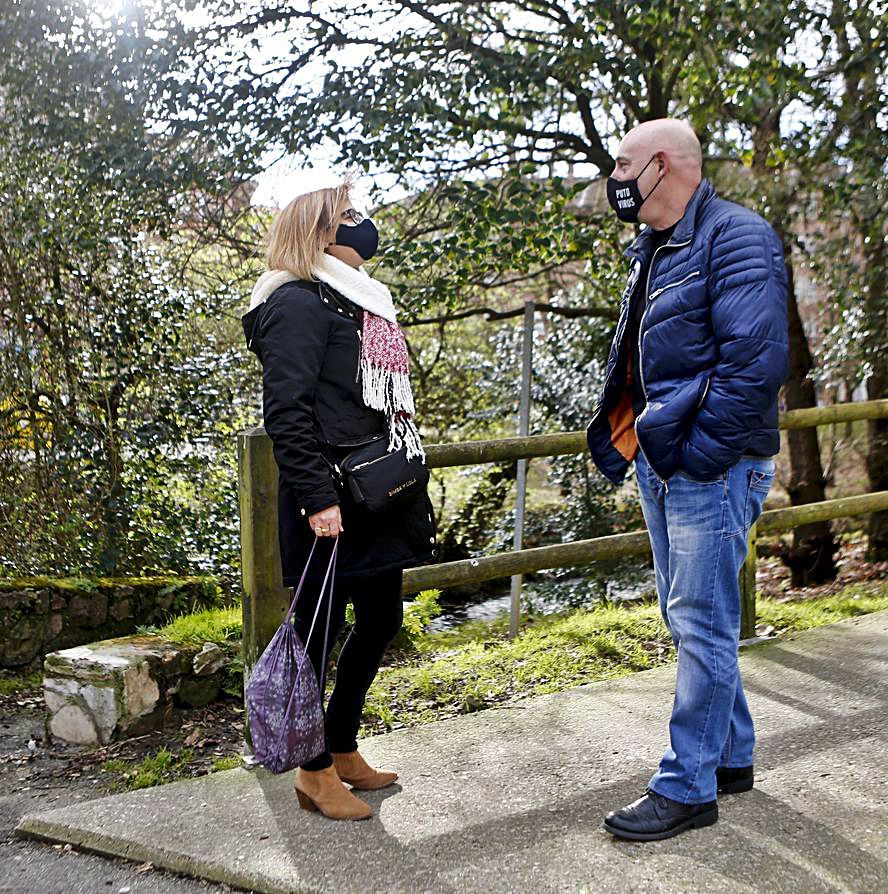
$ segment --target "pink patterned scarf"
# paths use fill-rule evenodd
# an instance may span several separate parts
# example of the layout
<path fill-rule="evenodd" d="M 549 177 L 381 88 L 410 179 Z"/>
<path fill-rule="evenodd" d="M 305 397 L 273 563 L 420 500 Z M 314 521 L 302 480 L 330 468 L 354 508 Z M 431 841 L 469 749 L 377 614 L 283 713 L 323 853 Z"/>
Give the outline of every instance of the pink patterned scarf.
<path fill-rule="evenodd" d="M 313 275 L 364 310 L 361 355 L 362 394 L 365 405 L 386 415 L 389 432 L 389 452 L 406 447 L 408 458 L 425 457 L 420 436 L 413 418 L 415 410 L 409 375 L 407 344 L 402 331 L 398 325 L 393 300 L 387 287 L 360 269 L 356 269 L 325 253 L 313 269 Z M 253 290 L 250 309 L 262 302 L 281 285 L 297 278 L 287 271 L 275 270 L 262 273 Z"/>

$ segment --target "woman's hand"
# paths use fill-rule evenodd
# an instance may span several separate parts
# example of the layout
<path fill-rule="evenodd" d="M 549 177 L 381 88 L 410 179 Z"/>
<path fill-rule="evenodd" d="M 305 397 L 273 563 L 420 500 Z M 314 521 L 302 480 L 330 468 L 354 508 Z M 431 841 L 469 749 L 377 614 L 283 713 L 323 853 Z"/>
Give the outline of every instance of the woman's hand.
<path fill-rule="evenodd" d="M 316 535 L 320 537 L 336 537 L 343 531 L 341 514 L 339 505 L 334 505 L 308 517 L 308 521 L 310 526 Z"/>

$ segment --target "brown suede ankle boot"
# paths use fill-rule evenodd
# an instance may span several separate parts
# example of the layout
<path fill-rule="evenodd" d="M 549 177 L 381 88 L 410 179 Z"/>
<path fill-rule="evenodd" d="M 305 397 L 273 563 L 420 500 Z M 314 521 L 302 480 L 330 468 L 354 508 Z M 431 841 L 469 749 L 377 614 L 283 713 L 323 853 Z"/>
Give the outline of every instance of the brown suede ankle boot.
<path fill-rule="evenodd" d="M 295 788 L 300 807 L 309 811 L 319 811 L 326 817 L 336 820 L 361 820 L 372 817 L 373 809 L 344 786 L 337 773 L 335 766 L 316 771 L 308 771 L 298 768 L 296 774 Z"/>
<path fill-rule="evenodd" d="M 334 764 L 341 780 L 359 790 L 376 790 L 392 785 L 398 778 L 398 774 L 394 772 L 376 770 L 369 766 L 357 750 L 352 752 L 342 753 L 332 753 Z"/>

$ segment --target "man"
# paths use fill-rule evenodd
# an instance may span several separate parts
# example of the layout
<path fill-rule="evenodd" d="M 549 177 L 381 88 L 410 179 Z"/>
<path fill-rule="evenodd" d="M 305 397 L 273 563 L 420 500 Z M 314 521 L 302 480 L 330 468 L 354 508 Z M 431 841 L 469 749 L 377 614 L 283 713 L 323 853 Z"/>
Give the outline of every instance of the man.
<path fill-rule="evenodd" d="M 753 787 L 753 725 L 740 680 L 737 657 L 740 620 L 739 572 L 746 555 L 748 531 L 759 515 L 774 474 L 773 455 L 778 451 L 777 394 L 787 372 L 786 272 L 781 243 L 771 227 L 755 213 L 718 197 L 709 181 L 703 180 L 700 143 L 686 122 L 664 119 L 643 123 L 629 132 L 620 144 L 615 169 L 607 184 L 608 198 L 620 220 L 647 225 L 625 255 L 633 261 L 609 358 L 602 397 L 587 431 L 588 446 L 599 469 L 611 482 L 620 483 L 634 459 L 642 508 L 650 536 L 661 612 L 678 652 L 676 689 L 670 727 L 670 744 L 644 795 L 634 803 L 607 815 L 604 828 L 618 837 L 652 841 L 718 821 L 717 792 L 741 792 Z"/>

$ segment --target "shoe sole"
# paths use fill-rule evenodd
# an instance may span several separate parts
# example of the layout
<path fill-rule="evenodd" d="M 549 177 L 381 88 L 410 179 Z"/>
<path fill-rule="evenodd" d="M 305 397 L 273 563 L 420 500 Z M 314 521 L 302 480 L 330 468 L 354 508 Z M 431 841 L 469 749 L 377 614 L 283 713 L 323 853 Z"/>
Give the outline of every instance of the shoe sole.
<path fill-rule="evenodd" d="M 723 784 L 718 786 L 717 792 L 725 794 L 737 794 L 749 791 L 754 787 L 754 780 L 750 778 Z"/>
<path fill-rule="evenodd" d="M 717 807 L 703 813 L 699 814 L 676 826 L 666 831 L 653 833 L 638 833 L 616 827 L 604 821 L 604 828 L 610 833 L 620 838 L 639 841 L 651 841 L 667 839 L 675 836 L 687 830 L 707 827 L 715 824 L 718 819 L 718 811 Z"/>

